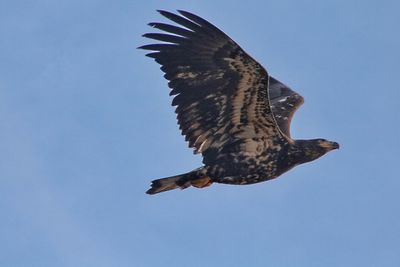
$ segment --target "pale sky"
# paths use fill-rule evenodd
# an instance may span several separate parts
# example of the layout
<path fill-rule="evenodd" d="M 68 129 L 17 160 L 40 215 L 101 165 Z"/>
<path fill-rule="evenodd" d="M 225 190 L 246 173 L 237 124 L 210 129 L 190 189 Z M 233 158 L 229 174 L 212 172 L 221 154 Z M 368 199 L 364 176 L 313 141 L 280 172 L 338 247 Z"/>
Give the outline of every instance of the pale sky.
<path fill-rule="evenodd" d="M 285 266 L 289 267 L 400 266 L 400 177 L 398 173 L 399 157 L 399 72 L 400 66 L 399 3 L 395 1 L 172 1 L 75 1 L 6 1 L 0 1 L 0 162 L 0 266 L 61 267 L 146 266 Z M 151 180 L 189 171 L 201 165 L 201 157 L 192 153 L 178 130 L 166 81 L 157 64 L 135 48 L 149 42 L 140 35 L 154 30 L 145 24 L 152 21 L 166 22 L 155 9 L 175 10 L 182 9 L 200 15 L 222 29 L 274 76 L 302 95 L 306 100 L 293 119 L 292 137 L 301 139 L 321 137 L 339 142 L 342 149 L 330 153 L 317 161 L 297 167 L 276 180 L 249 186 L 214 185 L 206 189 L 177 190 L 153 196 L 145 195 Z"/>

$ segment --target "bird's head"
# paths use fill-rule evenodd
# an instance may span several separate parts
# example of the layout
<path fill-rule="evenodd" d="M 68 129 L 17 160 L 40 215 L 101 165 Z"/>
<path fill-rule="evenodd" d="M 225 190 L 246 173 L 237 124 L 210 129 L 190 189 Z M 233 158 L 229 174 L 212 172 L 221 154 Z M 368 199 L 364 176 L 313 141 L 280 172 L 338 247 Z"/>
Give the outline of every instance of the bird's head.
<path fill-rule="evenodd" d="M 323 139 L 312 139 L 310 140 L 296 140 L 294 146 L 301 156 L 301 157 L 297 159 L 301 162 L 298 163 L 303 163 L 315 160 L 324 155 L 328 152 L 332 150 L 337 149 L 339 148 L 339 144 L 336 142 L 330 141 Z"/>

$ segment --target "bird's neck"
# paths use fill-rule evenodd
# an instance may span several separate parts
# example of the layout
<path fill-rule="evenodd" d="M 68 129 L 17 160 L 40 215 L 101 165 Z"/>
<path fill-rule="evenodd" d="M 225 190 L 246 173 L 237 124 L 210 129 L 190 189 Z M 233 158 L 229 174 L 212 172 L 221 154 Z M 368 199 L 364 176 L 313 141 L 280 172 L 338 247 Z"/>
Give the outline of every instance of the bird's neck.
<path fill-rule="evenodd" d="M 280 160 L 278 160 L 280 173 L 277 175 L 280 175 L 288 171 L 294 167 L 302 163 L 304 163 L 305 154 L 304 150 L 300 147 L 295 145 L 296 144 L 287 144 L 283 150 L 281 150 L 280 156 Z"/>
<path fill-rule="evenodd" d="M 309 147 L 307 143 L 307 140 L 298 140 L 300 141 L 296 141 L 293 143 L 288 145 L 286 152 L 287 153 L 287 157 L 286 164 L 289 166 L 293 167 L 299 164 L 301 164 L 309 161 L 312 159 L 309 159 L 308 154 Z"/>

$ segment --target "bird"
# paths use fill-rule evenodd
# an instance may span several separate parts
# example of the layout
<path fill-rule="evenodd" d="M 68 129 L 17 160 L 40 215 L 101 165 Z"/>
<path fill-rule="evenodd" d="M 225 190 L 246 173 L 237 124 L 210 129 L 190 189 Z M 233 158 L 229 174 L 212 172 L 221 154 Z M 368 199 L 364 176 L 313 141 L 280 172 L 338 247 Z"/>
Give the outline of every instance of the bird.
<path fill-rule="evenodd" d="M 298 165 L 318 159 L 328 152 L 339 148 L 339 144 L 322 138 L 307 140 L 294 140 L 290 134 L 290 126 L 294 113 L 304 103 L 304 98 L 289 87 L 270 75 L 265 68 L 248 54 L 224 32 L 206 20 L 188 11 L 179 10 L 175 13 L 162 10 L 156 10 L 163 16 L 172 22 L 168 23 L 152 22 L 147 24 L 157 30 L 152 33 L 146 33 L 142 36 L 150 39 L 154 42 L 137 48 L 151 51 L 145 55 L 151 58 L 161 65 L 160 69 L 165 73 L 164 77 L 169 81 L 170 94 L 181 132 L 190 147 L 194 149 L 194 154 L 201 153 L 203 166 L 189 172 L 152 181 L 151 187 L 146 193 L 151 195 L 178 188 L 183 189 L 190 187 L 204 188 L 216 183 L 236 185 L 245 185 L 258 183 L 274 179 Z"/>

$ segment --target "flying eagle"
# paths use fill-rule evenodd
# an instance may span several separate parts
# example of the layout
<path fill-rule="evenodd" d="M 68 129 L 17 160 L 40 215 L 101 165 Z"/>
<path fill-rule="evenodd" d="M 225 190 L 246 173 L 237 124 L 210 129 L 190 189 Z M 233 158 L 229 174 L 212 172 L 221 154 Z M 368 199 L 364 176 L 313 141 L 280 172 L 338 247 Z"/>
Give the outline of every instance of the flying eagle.
<path fill-rule="evenodd" d="M 182 27 L 161 23 L 148 23 L 152 27 L 156 28 L 166 33 L 147 33 L 142 36 L 160 41 L 161 43 L 145 45 L 138 48 L 153 51 L 146 55 L 159 63 L 170 88 L 170 95 L 174 97 L 171 105 L 176 107 L 178 124 L 190 147 L 194 147 L 194 153 L 202 153 L 204 166 L 187 173 L 152 181 L 151 187 L 146 193 L 153 194 L 177 188 L 183 189 L 191 186 L 202 188 L 217 183 L 243 185 L 256 183 L 274 179 L 297 165 L 315 160 L 331 150 L 339 148 L 339 144 L 323 139 L 295 140 L 290 137 L 290 124 L 294 113 L 304 101 L 302 96 L 268 74 L 265 69 L 226 34 L 204 19 L 191 13 L 179 10 L 179 15 L 165 11 L 158 11 L 162 15 Z"/>

